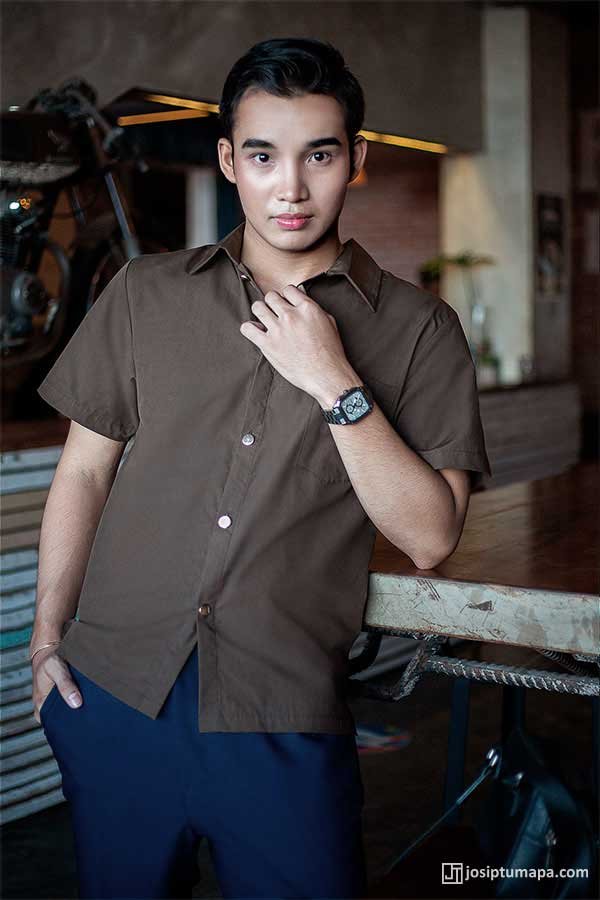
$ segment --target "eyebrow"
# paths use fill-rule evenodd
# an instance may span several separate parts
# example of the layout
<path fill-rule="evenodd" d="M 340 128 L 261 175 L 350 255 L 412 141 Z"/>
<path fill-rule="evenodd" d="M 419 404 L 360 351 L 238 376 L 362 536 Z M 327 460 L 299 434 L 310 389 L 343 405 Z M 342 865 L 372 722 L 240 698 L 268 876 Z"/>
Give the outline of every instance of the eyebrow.
<path fill-rule="evenodd" d="M 252 148 L 261 148 L 276 149 L 276 145 L 264 139 L 258 138 L 247 138 L 242 144 L 241 149 Z M 330 145 L 342 146 L 341 141 L 332 135 L 331 137 L 325 137 L 310 141 L 305 144 L 305 148 L 311 148 L 312 149 L 323 146 Z"/>

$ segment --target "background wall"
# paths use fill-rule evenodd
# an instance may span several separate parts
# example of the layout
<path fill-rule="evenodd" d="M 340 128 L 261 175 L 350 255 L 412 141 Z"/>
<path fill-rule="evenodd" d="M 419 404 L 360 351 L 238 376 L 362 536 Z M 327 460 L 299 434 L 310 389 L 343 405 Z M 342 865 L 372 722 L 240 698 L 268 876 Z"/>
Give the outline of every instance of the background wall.
<path fill-rule="evenodd" d="M 98 89 L 101 104 L 136 84 L 218 101 L 225 76 L 235 60 L 253 43 L 268 37 L 309 36 L 332 41 L 344 53 L 347 62 L 364 86 L 367 103 L 366 127 L 449 144 L 465 149 L 479 149 L 481 139 L 479 7 L 463 2 L 244 2 L 125 2 L 70 2 L 3 2 L 4 28 L 2 105 L 21 104 L 42 87 L 55 85 L 74 74 L 86 78 Z"/>
<path fill-rule="evenodd" d="M 600 438 L 600 332 L 600 250 L 598 242 L 600 227 L 600 97 L 598 74 L 599 36 L 599 5 L 595 3 L 578 4 L 577 16 L 573 15 L 570 33 L 570 112 L 572 212 L 572 243 L 571 248 L 572 294 L 571 300 L 572 324 L 571 328 L 573 373 L 580 388 L 583 406 L 583 449 L 587 458 L 598 458 Z"/>
<path fill-rule="evenodd" d="M 489 332 L 501 361 L 503 382 L 516 383 L 521 380 L 519 356 L 533 353 L 532 284 L 533 279 L 530 64 L 530 24 L 528 11 L 522 7 L 485 9 L 482 19 L 484 135 L 482 152 L 457 154 L 443 160 L 441 183 L 442 252 L 455 255 L 464 249 L 494 258 L 495 264 L 476 269 L 474 278 L 490 317 Z M 470 312 L 460 272 L 448 269 L 443 280 L 444 295 L 460 313 L 463 323 L 468 327 Z"/>
<path fill-rule="evenodd" d="M 563 244 L 562 251 L 564 274 L 562 289 L 546 297 L 537 287 L 537 278 L 534 282 L 533 302 L 534 350 L 538 376 L 552 378 L 569 377 L 571 370 L 571 272 L 568 236 L 571 230 L 571 174 L 569 116 L 569 31 L 565 21 L 556 17 L 551 11 L 532 8 L 530 15 L 532 184 L 533 221 L 537 236 L 538 223 L 535 205 L 539 194 L 561 198 L 563 206 Z"/>
<path fill-rule="evenodd" d="M 376 2 L 205 2 L 201 0 L 153 2 L 36 2 L 4 2 L 2 105 L 25 102 L 36 91 L 78 74 L 96 86 L 102 104 L 135 85 L 217 101 L 229 66 L 254 42 L 269 36 L 304 35 L 330 40 L 339 47 L 364 86 L 367 104 L 365 128 L 443 142 L 452 150 L 447 158 L 370 144 L 367 165 L 368 187 L 350 190 L 341 223 L 342 238 L 354 234 L 385 268 L 416 283 L 420 264 L 440 251 L 454 253 L 466 248 L 495 257 L 497 264 L 477 272 L 483 302 L 489 307 L 492 345 L 501 360 L 501 382 L 518 383 L 521 379 L 520 357 L 533 357 L 540 378 L 568 377 L 571 368 L 570 267 L 561 296 L 541 298 L 536 291 L 536 196 L 540 193 L 562 197 L 565 211 L 565 243 L 570 240 L 570 185 L 568 85 L 568 3 Z M 468 332 L 469 315 L 462 282 L 448 278 L 441 286 L 442 296 L 456 308 Z M 187 213 L 204 224 L 203 207 Z M 573 3 L 574 10 L 591 4 Z"/>
<path fill-rule="evenodd" d="M 555 380 L 571 376 L 571 275 L 568 250 L 571 225 L 569 105 L 569 24 L 563 7 L 524 5 L 501 4 L 487 6 L 482 12 L 482 90 L 484 114 L 482 152 L 458 153 L 442 159 L 441 196 L 442 250 L 450 254 L 466 249 L 495 257 L 495 265 L 480 268 L 475 275 L 482 300 L 491 316 L 490 331 L 494 347 L 501 360 L 501 382 L 518 383 L 522 381 L 521 356 L 531 359 L 538 379 Z M 537 203 L 540 195 L 562 200 L 564 273 L 561 290 L 545 293 L 538 289 L 537 269 L 539 260 Z M 450 302 L 457 307 L 465 324 L 469 320 L 469 311 L 458 273 L 449 271 L 442 287 Z"/>

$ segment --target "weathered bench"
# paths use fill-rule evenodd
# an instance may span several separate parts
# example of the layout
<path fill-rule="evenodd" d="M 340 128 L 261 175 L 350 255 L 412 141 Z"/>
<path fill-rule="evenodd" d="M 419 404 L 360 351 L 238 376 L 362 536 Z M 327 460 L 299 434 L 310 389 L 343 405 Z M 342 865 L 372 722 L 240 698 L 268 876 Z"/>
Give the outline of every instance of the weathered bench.
<path fill-rule="evenodd" d="M 462 789 L 468 718 L 469 682 L 474 680 L 503 685 L 503 733 L 507 733 L 512 720 L 522 721 L 526 688 L 589 696 L 593 705 L 593 791 L 598 792 L 600 664 L 600 624 L 598 514 L 599 466 L 581 463 L 563 474 L 473 494 L 462 537 L 456 552 L 436 570 L 420 570 L 379 533 L 372 558 L 369 591 L 363 625 L 366 636 L 362 652 L 352 659 L 353 674 L 369 675 L 369 666 L 376 662 L 382 635 L 414 638 L 419 642 L 396 683 L 388 687 L 362 679 L 354 689 L 358 694 L 380 700 L 398 701 L 412 691 L 424 671 L 454 677 L 445 805 L 449 806 Z M 534 651 L 554 663 L 554 671 L 440 655 L 441 648 L 457 640 L 487 644 L 500 644 Z"/>

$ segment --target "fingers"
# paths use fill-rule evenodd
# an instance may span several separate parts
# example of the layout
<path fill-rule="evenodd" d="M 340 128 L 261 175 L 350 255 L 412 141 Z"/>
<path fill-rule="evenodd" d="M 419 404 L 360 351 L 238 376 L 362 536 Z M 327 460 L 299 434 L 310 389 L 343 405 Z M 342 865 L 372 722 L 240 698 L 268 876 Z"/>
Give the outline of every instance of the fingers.
<path fill-rule="evenodd" d="M 257 346 L 261 346 L 262 333 L 266 333 L 269 328 L 273 328 L 279 320 L 279 315 L 285 311 L 283 307 L 289 304 L 285 301 L 274 291 L 269 291 L 265 296 L 265 300 L 259 300 L 252 303 L 250 308 L 254 314 L 259 320 L 259 322 L 246 321 L 241 324 L 240 330 L 243 335 L 253 341 Z M 265 302 L 267 298 L 269 303 Z"/>
<path fill-rule="evenodd" d="M 243 321 L 240 326 L 240 331 L 244 337 L 245 337 L 261 349 L 266 336 L 266 328 L 260 323 L 256 323 L 249 321 Z"/>
<path fill-rule="evenodd" d="M 281 293 L 292 305 L 297 306 L 306 302 L 311 299 L 304 288 L 300 288 L 291 284 L 286 286 L 282 289 Z"/>
<path fill-rule="evenodd" d="M 290 306 L 289 302 L 279 293 L 273 290 L 269 290 L 264 296 L 263 300 L 265 305 L 273 311 L 278 316 L 283 315 Z M 261 301 L 257 301 L 259 304 Z"/>
<path fill-rule="evenodd" d="M 278 322 L 278 316 L 264 300 L 259 300 L 252 303 L 250 308 L 254 314 L 267 328 L 272 327 Z M 275 302 L 271 298 L 271 303 Z"/>
<path fill-rule="evenodd" d="M 55 685 L 61 697 L 70 707 L 75 708 L 82 704 L 83 699 L 77 684 L 73 679 L 70 669 L 66 663 L 54 653 L 50 653 L 33 671 L 34 718 L 41 724 L 40 711 L 52 689 Z M 41 683 L 45 685 L 50 681 L 50 688 L 41 693 Z M 41 695 L 41 701 L 36 698 Z"/>
<path fill-rule="evenodd" d="M 275 331 L 276 326 L 286 322 L 293 306 L 298 307 L 305 303 L 304 312 L 309 315 L 307 322 L 313 322 L 316 328 L 317 319 L 309 317 L 326 315 L 336 333 L 339 333 L 335 318 L 324 310 L 308 296 L 304 288 L 299 288 L 290 284 L 283 288 L 281 292 L 272 290 L 267 292 L 262 300 L 253 301 L 250 308 L 259 321 L 248 321 L 241 323 L 240 330 L 243 335 L 262 349 L 266 344 L 269 330 Z"/>
<path fill-rule="evenodd" d="M 290 306 L 297 306 L 310 299 L 304 287 L 297 287 L 290 284 L 283 288 L 281 292 L 273 290 L 267 291 L 262 300 L 255 301 L 250 307 L 261 320 L 269 324 L 268 317 L 272 310 L 273 315 L 271 321 L 273 321 L 287 311 Z"/>

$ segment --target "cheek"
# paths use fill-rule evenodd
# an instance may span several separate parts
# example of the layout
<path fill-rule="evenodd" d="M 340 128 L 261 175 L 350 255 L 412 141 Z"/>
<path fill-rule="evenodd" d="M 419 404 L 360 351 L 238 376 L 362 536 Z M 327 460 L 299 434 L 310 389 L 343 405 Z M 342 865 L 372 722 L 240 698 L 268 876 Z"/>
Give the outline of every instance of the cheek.
<path fill-rule="evenodd" d="M 254 198 L 258 199 L 268 195 L 271 188 L 271 180 L 262 173 L 244 169 L 244 170 L 236 174 L 238 191 L 241 199 L 246 199 L 250 204 Z"/>
<path fill-rule="evenodd" d="M 348 166 L 341 157 L 333 163 L 314 173 L 313 180 L 315 184 L 321 186 L 323 191 L 332 194 L 338 194 L 344 191 L 347 186 L 347 180 Z"/>
<path fill-rule="evenodd" d="M 240 165 L 236 171 L 238 181 L 255 188 L 258 188 L 272 179 L 272 169 L 262 168 L 246 160 L 244 164 Z"/>
<path fill-rule="evenodd" d="M 347 181 L 345 177 L 345 170 L 338 169 L 325 173 L 320 173 L 319 177 L 312 180 L 312 188 L 314 195 L 319 197 L 324 201 L 335 204 L 343 201 L 347 188 Z"/>

